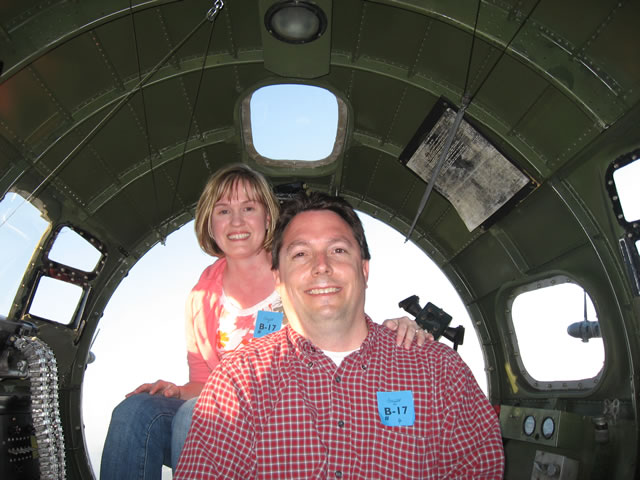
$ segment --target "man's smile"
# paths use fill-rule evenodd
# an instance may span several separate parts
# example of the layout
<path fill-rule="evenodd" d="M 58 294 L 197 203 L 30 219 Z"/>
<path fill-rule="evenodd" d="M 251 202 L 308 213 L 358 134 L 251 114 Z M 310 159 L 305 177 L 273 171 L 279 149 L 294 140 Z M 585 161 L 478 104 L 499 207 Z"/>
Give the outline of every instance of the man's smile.
<path fill-rule="evenodd" d="M 312 295 L 320 295 L 331 294 L 340 292 L 343 289 L 339 287 L 317 287 L 305 291 L 305 293 Z"/>

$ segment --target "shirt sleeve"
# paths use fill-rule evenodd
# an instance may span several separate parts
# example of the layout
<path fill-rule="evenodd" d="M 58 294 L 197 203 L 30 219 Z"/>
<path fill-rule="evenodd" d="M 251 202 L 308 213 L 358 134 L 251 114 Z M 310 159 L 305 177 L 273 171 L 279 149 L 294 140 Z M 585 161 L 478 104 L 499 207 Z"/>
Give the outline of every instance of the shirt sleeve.
<path fill-rule="evenodd" d="M 256 467 L 255 444 L 255 430 L 252 420 L 255 416 L 252 412 L 250 397 L 246 382 L 239 370 L 228 363 L 224 363 L 214 370 L 203 390 L 194 410 L 191 427 L 174 476 L 177 480 L 187 480 L 200 479 L 205 480 L 228 479 L 247 480 L 255 478 Z"/>
<path fill-rule="evenodd" d="M 504 454 L 498 416 L 481 390 L 467 365 L 457 356 L 457 363 L 449 377 L 452 381 L 447 390 L 442 451 L 443 455 L 443 478 L 503 479 L 504 469 Z"/>
<path fill-rule="evenodd" d="M 221 279 L 226 263 L 223 259 L 219 259 L 203 271 L 197 283 L 188 295 L 185 307 L 185 334 L 187 349 L 187 359 L 189 367 L 189 381 L 205 383 L 211 371 L 219 362 L 219 356 L 217 350 L 220 296 L 222 287 Z"/>
<path fill-rule="evenodd" d="M 198 343 L 209 342 L 212 340 L 204 338 L 199 342 L 197 338 L 201 333 L 203 320 L 199 319 L 197 315 L 203 315 L 202 297 L 203 293 L 199 291 L 192 290 L 189 295 L 185 307 L 185 334 L 187 350 L 187 360 L 189 368 L 189 381 L 205 383 L 212 369 L 205 359 L 203 354 L 200 350 Z M 217 355 L 211 355 L 209 361 L 212 365 L 217 359 Z M 214 337 L 213 342 L 216 342 Z"/>

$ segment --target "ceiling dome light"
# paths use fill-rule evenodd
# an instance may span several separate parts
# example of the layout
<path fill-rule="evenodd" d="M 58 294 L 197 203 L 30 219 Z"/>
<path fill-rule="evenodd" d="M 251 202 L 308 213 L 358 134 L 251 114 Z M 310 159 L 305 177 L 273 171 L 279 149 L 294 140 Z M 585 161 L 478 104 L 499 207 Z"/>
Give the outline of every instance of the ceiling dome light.
<path fill-rule="evenodd" d="M 290 0 L 274 4 L 267 11 L 265 15 L 265 26 L 268 32 L 276 38 L 284 42 L 294 44 L 301 44 L 310 42 L 318 38 L 325 32 L 327 25 L 327 21 L 325 13 L 316 5 L 305 1 L 295 0 Z"/>

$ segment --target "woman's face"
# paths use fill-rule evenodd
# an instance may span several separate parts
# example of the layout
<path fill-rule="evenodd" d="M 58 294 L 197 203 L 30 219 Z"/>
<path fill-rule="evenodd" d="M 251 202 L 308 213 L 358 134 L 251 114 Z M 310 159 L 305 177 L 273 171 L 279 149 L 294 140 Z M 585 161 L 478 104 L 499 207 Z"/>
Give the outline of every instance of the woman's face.
<path fill-rule="evenodd" d="M 254 255 L 260 251 L 263 247 L 267 226 L 269 219 L 265 206 L 261 203 L 251 199 L 247 192 L 251 188 L 243 183 L 238 183 L 227 195 L 222 197 L 215 205 L 210 220 L 210 231 L 215 241 L 227 258 L 242 258 Z"/>

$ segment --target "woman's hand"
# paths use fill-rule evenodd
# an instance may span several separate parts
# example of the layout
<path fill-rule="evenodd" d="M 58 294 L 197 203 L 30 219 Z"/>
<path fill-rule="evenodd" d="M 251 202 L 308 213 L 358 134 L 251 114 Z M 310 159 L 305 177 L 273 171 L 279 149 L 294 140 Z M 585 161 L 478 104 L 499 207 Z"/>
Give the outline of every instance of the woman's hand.
<path fill-rule="evenodd" d="M 149 395 L 161 394 L 167 397 L 172 397 L 181 398 L 181 388 L 173 383 L 163 380 L 159 380 L 153 383 L 147 383 L 143 384 L 138 387 L 133 391 L 127 394 L 126 393 L 126 397 L 145 392 L 151 394 Z"/>
<path fill-rule="evenodd" d="M 406 349 L 410 349 L 415 336 L 418 346 L 422 346 L 426 342 L 434 341 L 433 335 L 418 326 L 418 324 L 413 320 L 405 316 L 402 317 L 384 320 L 383 325 L 392 330 L 397 332 L 396 342 L 398 346 L 403 344 Z"/>

